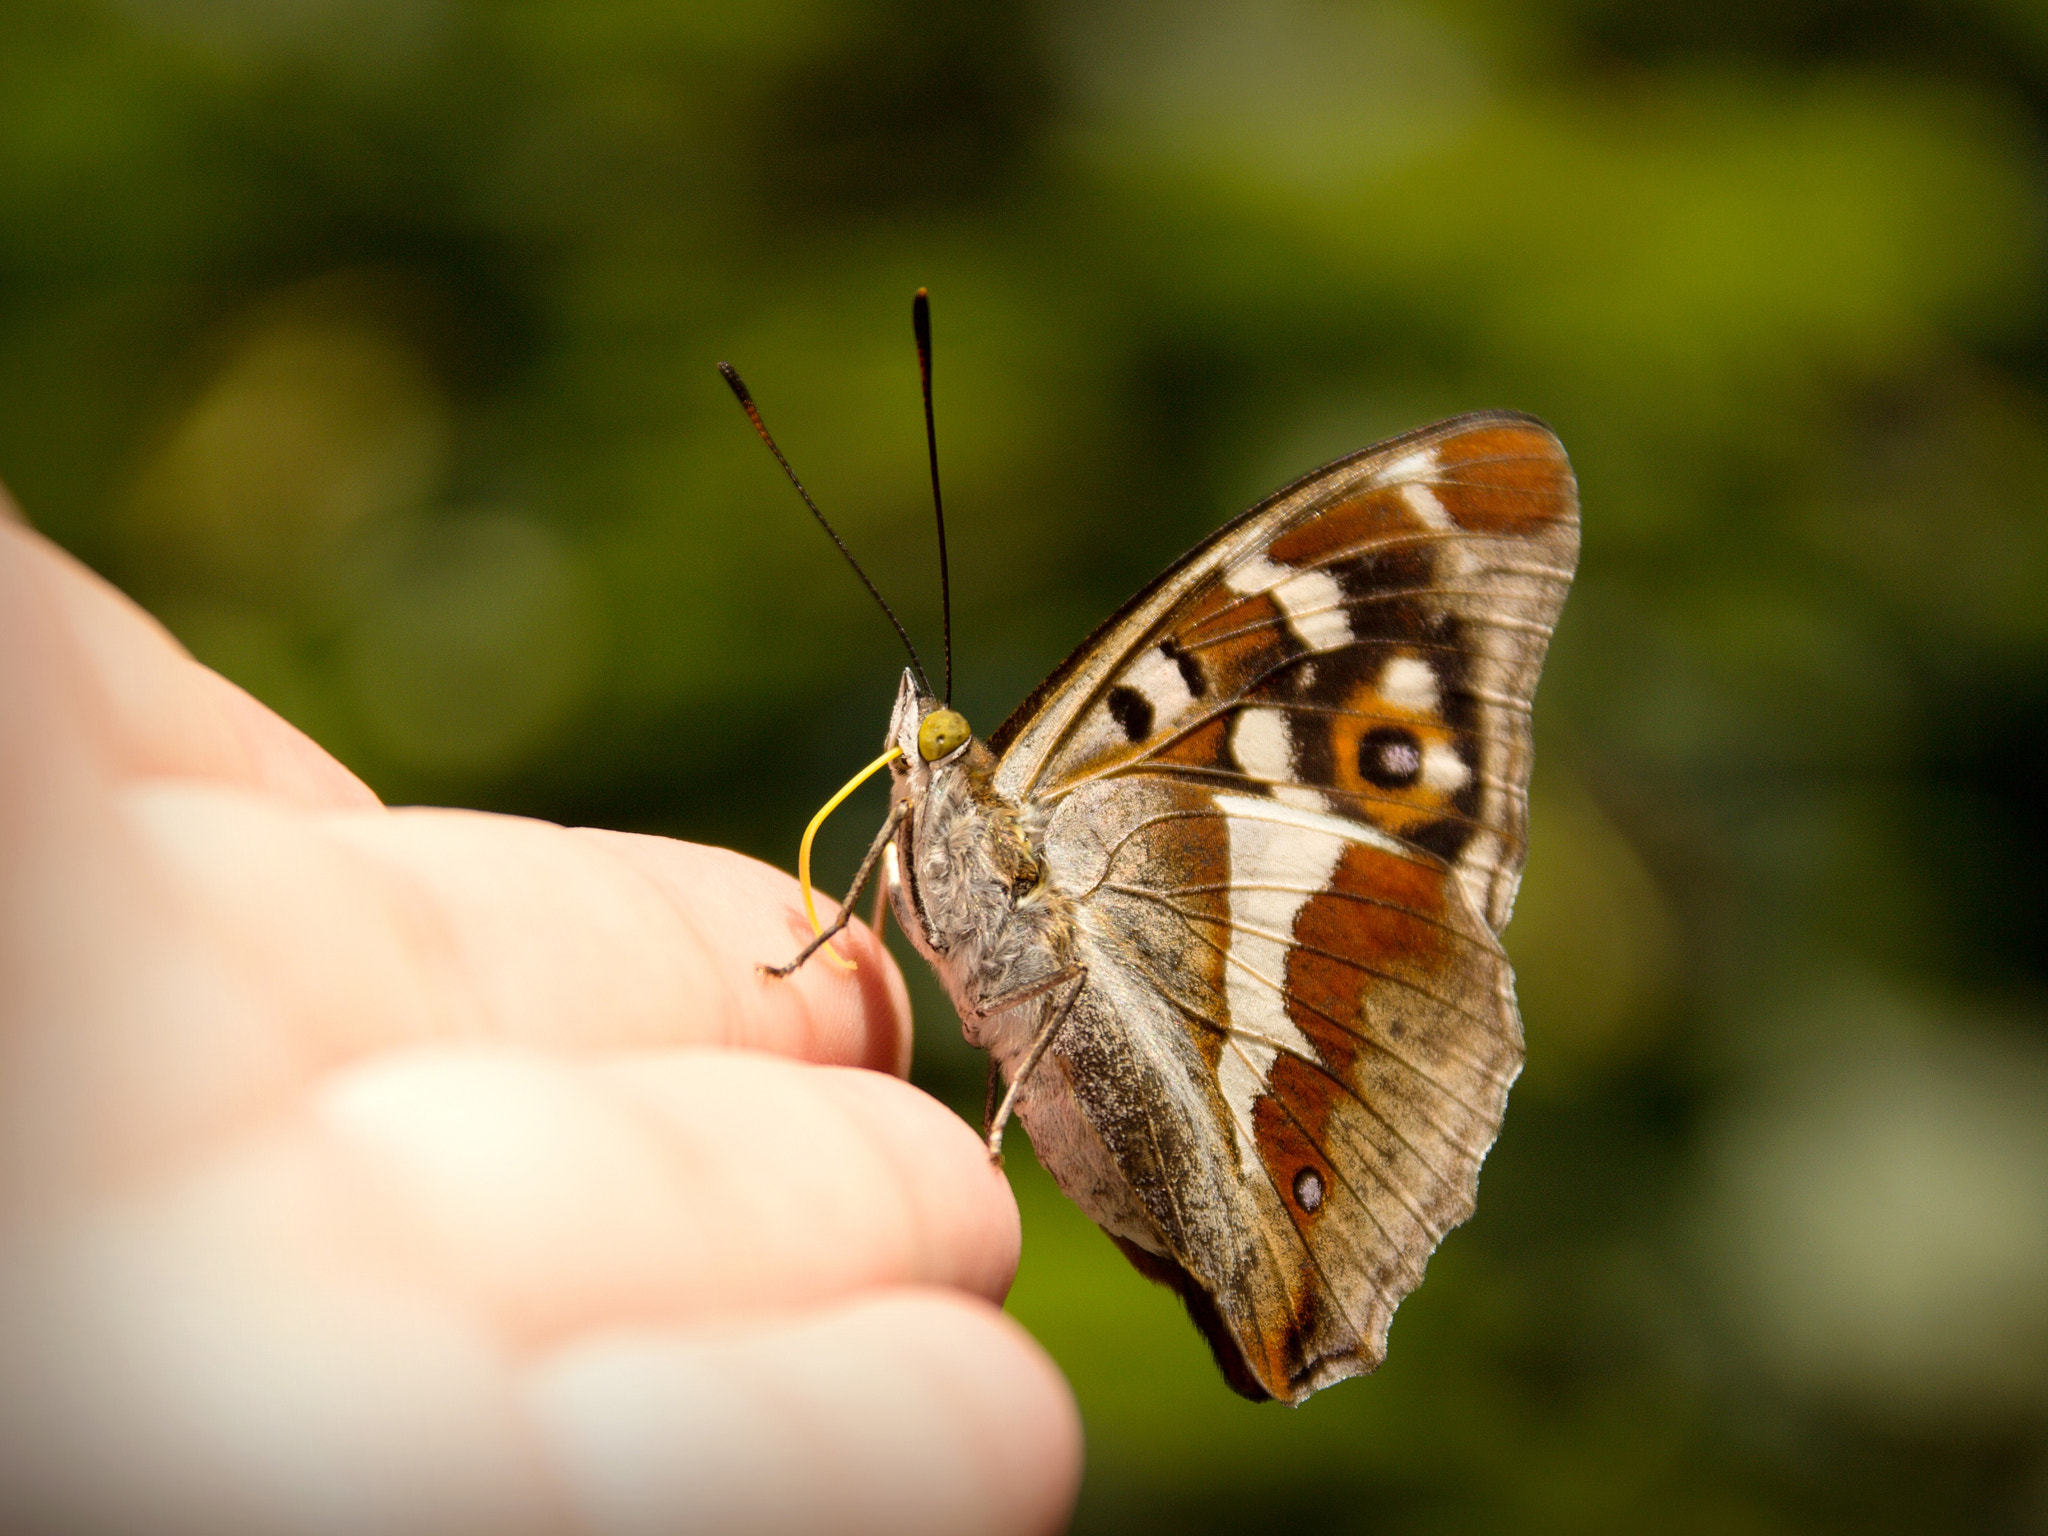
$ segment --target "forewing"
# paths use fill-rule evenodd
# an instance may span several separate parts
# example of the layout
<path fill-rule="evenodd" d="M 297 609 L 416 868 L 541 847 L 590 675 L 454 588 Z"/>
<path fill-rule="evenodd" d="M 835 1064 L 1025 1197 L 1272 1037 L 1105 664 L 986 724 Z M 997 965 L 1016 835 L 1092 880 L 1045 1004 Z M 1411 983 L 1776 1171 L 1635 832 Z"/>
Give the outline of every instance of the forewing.
<path fill-rule="evenodd" d="M 1053 801 L 1104 775 L 1161 774 L 1351 817 L 1436 856 L 1456 870 L 1496 933 L 1506 924 L 1525 854 L 1530 705 L 1552 627 L 1576 565 L 1577 495 L 1566 454 L 1547 428 L 1530 418 L 1499 413 L 1456 419 L 1338 461 L 1288 488 L 1212 536 L 1104 626 L 990 740 L 1002 757 L 997 787 L 1020 800 Z"/>

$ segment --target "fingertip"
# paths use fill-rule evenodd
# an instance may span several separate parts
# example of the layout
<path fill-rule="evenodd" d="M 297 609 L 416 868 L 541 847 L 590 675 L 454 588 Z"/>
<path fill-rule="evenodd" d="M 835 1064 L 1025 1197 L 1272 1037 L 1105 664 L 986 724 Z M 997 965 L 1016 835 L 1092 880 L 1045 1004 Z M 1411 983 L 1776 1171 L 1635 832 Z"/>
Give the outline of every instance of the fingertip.
<path fill-rule="evenodd" d="M 787 978 L 766 974 L 762 967 L 787 963 L 812 937 L 795 880 L 771 866 L 732 851 L 644 835 L 579 828 L 579 833 L 629 860 L 658 883 L 700 939 L 706 963 L 718 973 L 736 1008 L 724 1044 L 771 1049 L 812 1061 L 851 1065 L 907 1076 L 913 1046 L 909 993 L 894 959 L 874 932 L 856 920 L 833 943 L 853 965 L 849 971 L 816 954 Z M 829 922 L 838 908 L 821 898 L 820 919 Z"/>
<path fill-rule="evenodd" d="M 788 977 L 764 977 L 767 986 L 789 988 L 826 1037 L 838 1037 L 852 1029 L 870 1037 L 875 1053 L 855 1064 L 908 1077 L 914 1040 L 908 990 L 896 961 L 876 932 L 856 917 L 835 935 L 829 946 L 844 964 L 819 951 Z M 779 954 L 784 964 L 815 937 L 798 882 L 779 869 L 729 853 L 728 858 L 746 863 L 758 903 L 753 916 L 762 952 Z M 814 892 L 819 924 L 829 925 L 840 915 L 839 903 Z"/>
<path fill-rule="evenodd" d="M 936 1293 L 892 1299 L 901 1310 L 894 1318 L 883 1305 L 874 1326 L 885 1343 L 927 1366 L 935 1379 L 946 1383 L 945 1398 L 994 1462 L 987 1473 L 993 1496 L 1009 1501 L 1002 1530 L 1030 1533 L 1065 1531 L 1077 1500 L 1085 1459 L 1085 1429 L 1073 1390 L 1050 1355 L 1014 1318 L 959 1294 Z"/>
<path fill-rule="evenodd" d="M 839 974 L 851 982 L 858 996 L 854 1011 L 858 1019 L 895 1019 L 893 1050 L 887 1062 L 875 1064 L 902 1079 L 909 1076 L 914 1046 L 914 1029 L 907 985 L 893 956 L 878 933 L 856 917 L 842 932 L 842 952 L 854 967 L 851 972 L 840 970 Z M 821 922 L 830 922 L 837 914 L 836 904 L 828 903 L 820 909 Z"/>
<path fill-rule="evenodd" d="M 814 1305 L 837 1292 L 921 1284 L 954 1288 L 1000 1303 L 1015 1276 L 1021 1247 L 1021 1218 L 1008 1180 L 990 1162 L 978 1136 L 940 1101 L 902 1081 L 874 1071 L 787 1063 L 751 1053 L 697 1050 L 631 1056 L 590 1066 L 590 1077 L 657 1124 L 673 1152 L 678 1179 L 701 1211 L 723 1213 L 714 1245 L 726 1257 L 747 1255 L 752 1266 L 726 1262 L 733 1279 L 718 1303 L 730 1308 Z"/>
<path fill-rule="evenodd" d="M 902 1188 L 919 1190 L 923 1210 L 944 1215 L 926 1234 L 927 1247 L 941 1246 L 954 1257 L 943 1267 L 929 1260 L 921 1269 L 927 1275 L 944 1274 L 949 1283 L 1000 1305 L 1014 1280 L 1021 1253 L 1021 1216 L 1008 1177 L 990 1160 L 981 1136 L 946 1105 L 923 1091 L 877 1073 L 840 1070 L 821 1073 L 814 1081 L 866 1134 L 871 1144 L 893 1162 Z"/>

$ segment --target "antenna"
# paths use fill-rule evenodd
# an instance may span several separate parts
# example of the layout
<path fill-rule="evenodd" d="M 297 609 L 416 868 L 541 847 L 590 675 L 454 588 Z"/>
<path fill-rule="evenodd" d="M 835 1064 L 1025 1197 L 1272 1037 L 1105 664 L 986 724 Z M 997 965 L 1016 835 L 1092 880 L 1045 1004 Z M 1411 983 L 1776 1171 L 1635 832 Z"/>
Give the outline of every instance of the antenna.
<path fill-rule="evenodd" d="M 950 707 L 953 675 L 951 637 L 949 575 L 945 529 L 937 461 L 932 392 L 930 309 L 927 290 L 921 286 L 916 292 L 913 303 L 913 324 L 919 361 L 938 546 L 944 631 L 946 702 Z"/>
<path fill-rule="evenodd" d="M 829 536 L 890 622 L 909 654 L 911 666 L 925 694 L 931 693 L 928 679 L 906 630 L 845 544 L 818 508 L 767 429 L 760 413 L 738 373 L 729 363 L 720 361 L 717 368 L 735 395 L 761 439 L 779 464 L 804 503 Z"/>

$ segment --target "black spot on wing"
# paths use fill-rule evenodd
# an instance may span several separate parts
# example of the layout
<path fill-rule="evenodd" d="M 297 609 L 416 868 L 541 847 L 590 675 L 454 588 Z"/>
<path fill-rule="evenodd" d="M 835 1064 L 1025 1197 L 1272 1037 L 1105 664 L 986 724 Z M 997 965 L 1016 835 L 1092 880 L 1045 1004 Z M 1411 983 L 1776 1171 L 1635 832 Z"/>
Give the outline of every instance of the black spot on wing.
<path fill-rule="evenodd" d="M 1445 818 L 1431 822 L 1404 835 L 1406 841 L 1444 860 L 1447 864 L 1455 863 L 1471 840 L 1477 829 L 1471 821 Z"/>
<path fill-rule="evenodd" d="M 1109 712 L 1130 741 L 1134 743 L 1142 742 L 1150 736 L 1154 718 L 1152 703 L 1140 692 L 1128 686 L 1119 685 L 1110 689 L 1106 702 Z"/>
<path fill-rule="evenodd" d="M 1414 785 L 1422 770 L 1422 749 L 1414 733 L 1404 728 L 1388 726 L 1371 729 L 1358 740 L 1358 771 L 1365 781 L 1384 789 L 1401 789 Z"/>
<path fill-rule="evenodd" d="M 1160 643 L 1161 653 L 1175 663 L 1191 697 L 1197 699 L 1205 697 L 1208 691 L 1207 679 L 1197 658 L 1182 650 L 1171 635 Z"/>

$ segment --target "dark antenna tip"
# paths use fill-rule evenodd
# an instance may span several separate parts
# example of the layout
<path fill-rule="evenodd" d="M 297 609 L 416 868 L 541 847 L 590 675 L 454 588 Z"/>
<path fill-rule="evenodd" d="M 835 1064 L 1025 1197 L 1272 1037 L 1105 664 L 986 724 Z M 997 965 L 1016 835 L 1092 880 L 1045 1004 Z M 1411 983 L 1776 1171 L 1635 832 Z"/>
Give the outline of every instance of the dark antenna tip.
<path fill-rule="evenodd" d="M 836 531 L 818 508 L 771 435 L 745 384 L 729 362 L 719 361 L 717 369 L 738 400 L 759 436 L 776 460 L 806 506 L 837 547 L 844 558 L 886 616 L 908 653 L 912 669 L 926 696 L 931 693 L 929 681 L 906 630 Z"/>
<path fill-rule="evenodd" d="M 938 469 L 933 409 L 931 356 L 932 344 L 928 291 L 920 286 L 913 299 L 913 326 L 919 361 L 940 569 L 945 660 L 946 703 L 950 706 L 953 675 L 950 614 L 949 568 Z"/>

